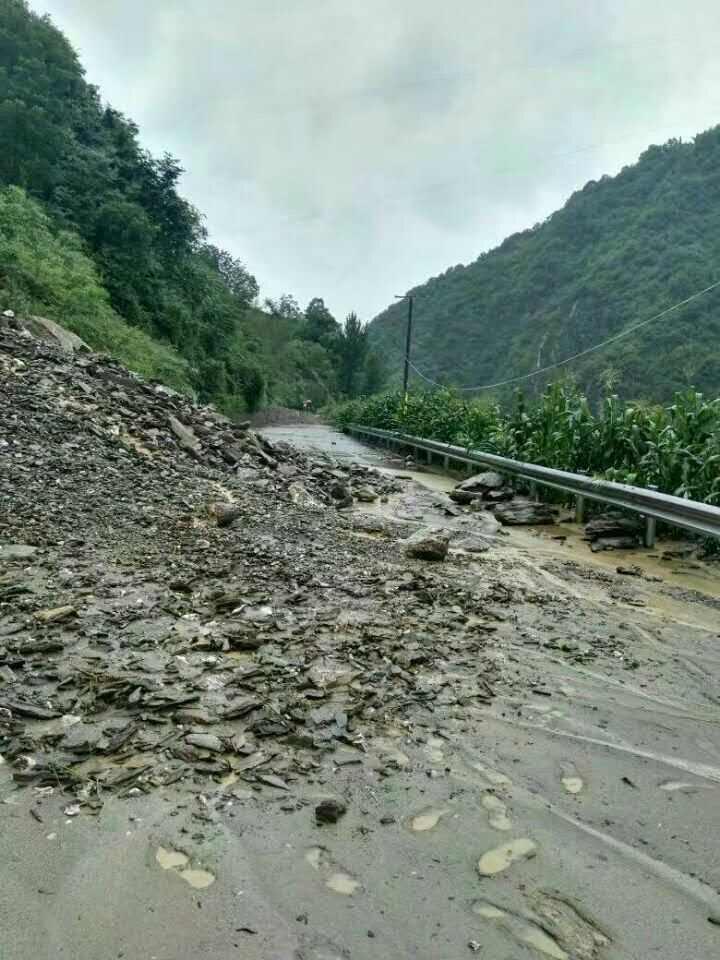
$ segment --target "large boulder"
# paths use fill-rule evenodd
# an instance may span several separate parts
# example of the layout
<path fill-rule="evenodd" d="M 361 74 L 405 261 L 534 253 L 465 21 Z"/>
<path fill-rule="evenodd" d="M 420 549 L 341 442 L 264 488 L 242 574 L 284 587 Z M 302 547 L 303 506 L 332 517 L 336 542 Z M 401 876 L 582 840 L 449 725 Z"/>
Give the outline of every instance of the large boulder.
<path fill-rule="evenodd" d="M 449 547 L 450 537 L 447 531 L 440 529 L 432 529 L 426 528 L 411 536 L 405 543 L 405 552 L 407 556 L 414 558 L 435 561 L 441 561 L 446 558 Z"/>
<path fill-rule="evenodd" d="M 375 502 L 378 498 L 378 493 L 373 488 L 366 484 L 364 484 L 354 488 L 353 493 L 356 499 L 362 502 Z"/>
<path fill-rule="evenodd" d="M 495 510 L 495 517 L 504 525 L 543 525 L 554 524 L 556 520 L 555 511 L 550 505 L 530 500 L 517 499 L 512 501 L 498 504 Z"/>
<path fill-rule="evenodd" d="M 195 456 L 199 456 L 202 451 L 202 446 L 200 442 L 192 429 L 181 422 L 174 416 L 170 414 L 168 421 L 171 431 L 175 436 L 181 448 Z"/>
<path fill-rule="evenodd" d="M 29 316 L 30 317 L 15 318 L 15 325 L 26 330 L 37 338 L 53 344 L 58 347 L 64 352 L 70 354 L 81 352 L 90 353 L 91 349 L 86 342 L 69 330 L 54 321 L 43 317 Z"/>
<path fill-rule="evenodd" d="M 483 493 L 490 490 L 500 489 L 505 485 L 505 481 L 499 473 L 491 471 L 485 471 L 470 477 L 457 485 L 456 489 L 464 491 L 477 492 Z"/>

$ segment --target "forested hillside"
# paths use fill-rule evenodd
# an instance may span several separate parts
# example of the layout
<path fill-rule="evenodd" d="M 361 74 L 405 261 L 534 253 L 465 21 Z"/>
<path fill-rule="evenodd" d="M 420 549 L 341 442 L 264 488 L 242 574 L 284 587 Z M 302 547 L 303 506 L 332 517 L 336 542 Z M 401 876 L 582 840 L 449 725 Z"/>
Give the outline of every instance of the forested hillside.
<path fill-rule="evenodd" d="M 324 402 L 340 394 L 350 396 L 378 383 L 378 365 L 368 353 L 366 335 L 354 317 L 338 325 L 318 298 L 303 312 L 290 296 L 257 309 L 258 282 L 240 260 L 209 242 L 201 214 L 177 192 L 182 168 L 173 156 L 154 157 L 141 146 L 137 125 L 103 102 L 99 91 L 87 82 L 72 46 L 47 18 L 34 15 L 23 0 L 0 0 L 0 308 L 49 316 L 83 336 L 92 346 L 112 353 L 139 372 L 214 400 L 231 412 L 258 406 L 265 398 L 279 403 Z"/>
<path fill-rule="evenodd" d="M 511 237 L 470 265 L 455 267 L 415 289 L 415 326 L 413 361 L 432 379 L 461 386 L 475 386 L 521 375 L 577 353 L 679 301 L 720 278 L 720 127 L 713 128 L 686 144 L 676 140 L 646 150 L 635 165 L 627 167 L 617 176 L 590 182 L 546 221 Z M 716 395 L 720 390 L 720 294 L 720 289 L 609 347 L 526 383 L 527 392 L 540 393 L 548 381 L 572 372 L 590 396 L 596 398 L 610 388 L 626 398 L 663 401 L 691 385 Z M 406 305 L 400 302 L 379 315 L 371 325 L 371 340 L 399 370 L 403 350 Z"/>

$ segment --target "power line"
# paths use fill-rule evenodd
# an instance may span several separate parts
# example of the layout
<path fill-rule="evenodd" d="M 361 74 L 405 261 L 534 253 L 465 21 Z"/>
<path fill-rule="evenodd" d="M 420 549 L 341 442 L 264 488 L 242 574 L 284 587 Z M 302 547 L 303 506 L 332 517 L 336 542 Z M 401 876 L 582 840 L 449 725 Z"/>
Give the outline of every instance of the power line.
<path fill-rule="evenodd" d="M 463 392 L 472 392 L 491 389 L 526 381 L 542 374 L 570 363 L 577 359 L 599 350 L 633 333 L 644 326 L 661 319 L 696 300 L 720 286 L 720 279 L 712 284 L 660 312 L 625 329 L 601 342 L 579 352 L 558 362 L 544 366 L 526 374 L 493 383 L 470 387 L 455 388 Z M 431 379 L 423 373 L 407 358 L 408 363 L 415 373 L 425 381 L 434 386 L 441 387 L 446 386 Z"/>

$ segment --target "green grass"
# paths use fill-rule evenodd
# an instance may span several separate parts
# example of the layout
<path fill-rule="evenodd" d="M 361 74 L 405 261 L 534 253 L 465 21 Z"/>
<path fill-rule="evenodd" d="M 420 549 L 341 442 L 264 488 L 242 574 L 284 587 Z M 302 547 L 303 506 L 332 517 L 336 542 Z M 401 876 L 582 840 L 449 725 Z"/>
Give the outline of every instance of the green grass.
<path fill-rule="evenodd" d="M 186 361 L 168 345 L 155 340 L 143 331 L 127 324 L 110 306 L 109 297 L 92 261 L 86 254 L 78 234 L 57 229 L 38 203 L 29 198 L 19 187 L 0 189 L 0 307 L 13 309 L 18 315 L 37 315 L 53 320 L 80 336 L 95 350 L 109 354 L 143 377 L 159 380 L 176 389 L 191 393 L 190 369 Z"/>

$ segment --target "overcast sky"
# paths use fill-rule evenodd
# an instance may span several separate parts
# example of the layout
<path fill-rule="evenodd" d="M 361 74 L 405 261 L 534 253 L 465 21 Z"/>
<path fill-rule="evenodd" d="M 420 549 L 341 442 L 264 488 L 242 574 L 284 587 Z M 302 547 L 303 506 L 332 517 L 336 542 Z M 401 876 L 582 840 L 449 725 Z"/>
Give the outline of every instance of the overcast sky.
<path fill-rule="evenodd" d="M 720 121 L 720 4 L 714 0 L 360 0 L 30 0 L 37 12 L 48 12 L 78 50 L 90 81 L 99 85 L 104 98 L 139 124 L 143 143 L 154 152 L 173 152 L 186 168 L 181 190 L 205 214 L 212 240 L 243 259 L 260 282 L 263 296 L 291 292 L 303 304 L 320 295 L 339 318 L 352 309 L 368 320 L 398 294 L 457 263 L 467 263 L 511 233 L 544 218 L 587 181 L 635 160 L 647 144 L 696 133 Z"/>

